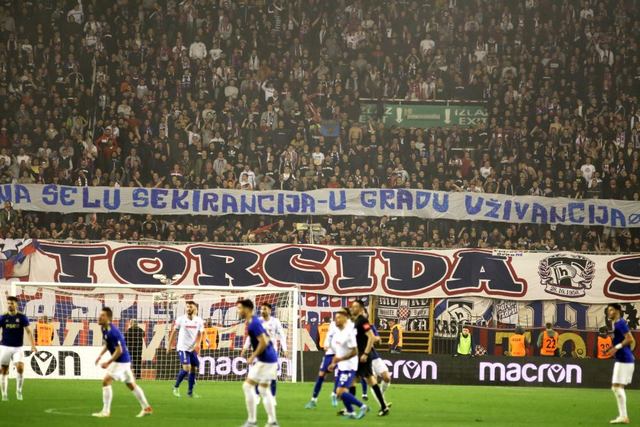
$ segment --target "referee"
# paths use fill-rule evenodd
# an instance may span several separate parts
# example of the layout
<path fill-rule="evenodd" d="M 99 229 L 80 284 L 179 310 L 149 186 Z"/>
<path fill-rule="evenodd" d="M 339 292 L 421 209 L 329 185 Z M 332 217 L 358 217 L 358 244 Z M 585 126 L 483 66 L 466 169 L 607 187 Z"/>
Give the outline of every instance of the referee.
<path fill-rule="evenodd" d="M 389 414 L 389 408 L 380 389 L 375 376 L 373 375 L 371 354 L 376 352 L 373 346 L 376 338 L 372 330 L 372 328 L 368 320 L 365 316 L 365 307 L 362 300 L 355 300 L 351 306 L 351 313 L 357 333 L 356 338 L 358 350 L 359 358 L 357 377 L 365 379 L 374 392 L 377 399 L 380 404 L 381 408 L 378 414 L 380 416 L 385 416 Z"/>

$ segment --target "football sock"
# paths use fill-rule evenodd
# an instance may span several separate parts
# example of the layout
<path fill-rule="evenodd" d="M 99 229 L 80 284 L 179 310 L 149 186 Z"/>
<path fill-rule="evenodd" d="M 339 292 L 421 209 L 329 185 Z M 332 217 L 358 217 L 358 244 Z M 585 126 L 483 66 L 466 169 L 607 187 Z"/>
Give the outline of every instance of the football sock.
<path fill-rule="evenodd" d="M 371 386 L 371 387 L 374 392 L 377 399 L 380 404 L 382 410 L 386 409 L 387 406 L 382 393 L 378 384 L 376 384 Z"/>
<path fill-rule="evenodd" d="M 190 372 L 188 378 L 188 393 L 191 394 L 193 393 L 193 389 L 195 385 L 196 381 L 196 373 L 194 372 Z"/>
<path fill-rule="evenodd" d="M 618 408 L 619 416 L 623 418 L 627 418 L 626 395 L 624 388 L 616 387 L 612 387 L 612 390 L 616 398 Z"/>
<path fill-rule="evenodd" d="M 17 393 L 22 393 L 23 386 L 24 380 L 24 376 L 22 373 L 18 373 L 16 379 L 16 389 Z"/>
<path fill-rule="evenodd" d="M 179 387 L 181 383 L 188 374 L 188 372 L 182 369 L 178 373 L 174 387 L 177 388 Z"/>
<path fill-rule="evenodd" d="M 350 393 L 344 392 L 341 397 L 344 403 L 348 413 L 353 412 L 353 406 L 355 406 L 359 407 L 363 406 L 363 403 L 358 400 L 355 396 Z"/>
<path fill-rule="evenodd" d="M 256 400 L 255 387 L 251 385 L 246 382 L 244 382 L 242 386 L 245 396 L 245 400 L 248 416 L 247 422 L 251 423 L 256 423 Z"/>
<path fill-rule="evenodd" d="M 131 390 L 138 401 L 142 409 L 145 409 L 150 406 L 143 391 L 140 387 L 136 385 L 134 389 L 135 390 Z"/>
<path fill-rule="evenodd" d="M 111 385 L 107 386 L 103 386 L 103 408 L 102 412 L 106 413 L 110 413 L 111 404 L 113 395 L 112 393 L 112 389 Z"/>
<path fill-rule="evenodd" d="M 312 396 L 313 398 L 317 398 L 321 390 L 323 382 L 324 382 L 324 377 L 322 376 L 318 376 L 315 383 Z"/>
<path fill-rule="evenodd" d="M 262 402 L 265 408 L 268 418 L 268 424 L 276 423 L 276 412 L 274 398 L 272 394 L 271 395 L 271 390 L 267 387 L 260 387 L 260 394 L 262 397 Z"/>

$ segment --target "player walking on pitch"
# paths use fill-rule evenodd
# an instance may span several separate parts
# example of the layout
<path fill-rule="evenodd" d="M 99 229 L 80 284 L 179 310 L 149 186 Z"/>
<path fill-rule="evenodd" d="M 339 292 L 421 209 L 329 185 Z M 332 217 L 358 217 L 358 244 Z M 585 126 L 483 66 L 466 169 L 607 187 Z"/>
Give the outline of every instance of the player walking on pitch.
<path fill-rule="evenodd" d="M 22 395 L 24 379 L 24 355 L 22 350 L 24 334 L 25 330 L 31 343 L 31 351 L 35 354 L 37 350 L 34 344 L 34 339 L 28 318 L 22 313 L 18 312 L 18 299 L 12 295 L 7 298 L 8 312 L 0 316 L 0 327 L 2 330 L 2 339 L 0 343 L 1 395 L 2 393 L 2 401 L 8 401 L 8 376 L 9 368 L 11 361 L 15 364 L 17 372 L 16 385 L 16 396 L 17 400 L 24 400 Z"/>
<path fill-rule="evenodd" d="M 253 352 L 246 361 L 250 367 L 245 381 L 242 386 L 245 397 L 245 401 L 248 414 L 248 418 L 243 427 L 255 427 L 257 420 L 257 411 L 255 385 L 259 385 L 259 392 L 268 417 L 267 427 L 278 427 L 275 402 L 269 387 L 272 381 L 276 379 L 278 366 L 278 357 L 271 341 L 258 316 L 254 315 L 254 303 L 247 298 L 238 302 L 237 306 L 240 318 L 246 321 L 246 332 L 249 338 Z"/>
<path fill-rule="evenodd" d="M 323 358 L 313 390 L 311 399 L 305 406 L 306 409 L 312 409 L 317 407 L 318 396 L 321 390 L 326 375 L 329 371 L 329 367 L 332 362 L 335 355 L 334 351 L 330 346 L 333 335 L 338 331 L 335 321 L 331 321 L 329 328 L 324 341 L 322 345 L 325 350 L 325 354 Z M 333 408 L 338 405 L 336 392 L 337 388 L 337 382 L 334 382 L 334 388 L 331 397 Z M 353 323 L 349 320 L 346 327 L 353 329 Z"/>
<path fill-rule="evenodd" d="M 391 377 L 387 366 L 384 361 L 380 356 L 378 352 L 374 348 L 371 353 L 372 365 L 372 370 L 374 375 L 376 379 L 381 378 L 382 382 L 380 388 L 384 396 L 391 383 Z M 372 331 L 375 337 L 376 342 L 379 342 L 381 339 L 377 330 L 375 326 L 371 324 Z"/>
<path fill-rule="evenodd" d="M 612 390 L 616 399 L 619 413 L 618 417 L 610 421 L 611 424 L 629 424 L 629 419 L 627 413 L 625 386 L 631 383 L 634 370 L 634 357 L 630 346 L 635 342 L 626 321 L 622 316 L 622 308 L 620 304 L 612 303 L 607 306 L 607 313 L 614 326 L 613 346 L 607 350 L 607 354 L 615 354 L 615 360 L 612 378 Z"/>
<path fill-rule="evenodd" d="M 263 303 L 260 307 L 260 320 L 263 326 L 270 338 L 276 353 L 279 354 L 279 349 L 281 348 L 285 358 L 288 358 L 287 337 L 281 322 L 278 318 L 272 316 L 273 307 L 267 303 Z M 274 402 L 277 404 L 275 399 L 276 395 L 276 388 L 277 380 L 272 380 L 270 387 L 271 391 L 274 398 Z M 241 352 L 244 356 L 244 352 L 250 348 L 250 341 L 248 336 Z M 259 394 L 259 392 L 256 386 L 256 393 Z"/>
<path fill-rule="evenodd" d="M 391 382 L 390 374 L 386 365 L 374 347 L 370 355 L 373 374 L 377 379 L 382 378 L 382 383 L 380 389 L 384 395 Z M 361 379 L 362 393 L 362 399 L 366 401 L 368 400 L 367 390 L 368 388 L 367 379 Z M 375 343 L 382 341 L 375 326 L 371 324 L 371 329 L 375 337 Z"/>
<path fill-rule="evenodd" d="M 98 322 L 101 327 L 104 345 L 94 364 L 98 365 L 103 355 L 108 351 L 111 356 L 108 360 L 99 365 L 103 368 L 108 370 L 103 380 L 103 407 L 101 411 L 91 415 L 95 417 L 102 418 L 109 417 L 111 412 L 111 405 L 113 394 L 111 385 L 114 380 L 124 382 L 133 393 L 141 406 L 141 410 L 136 417 L 140 418 L 152 414 L 152 409 L 147 400 L 143 391 L 135 382 L 135 377 L 131 369 L 131 359 L 123 335 L 117 327 L 111 323 L 113 318 L 112 310 L 108 307 L 104 307 L 101 312 Z"/>
<path fill-rule="evenodd" d="M 356 338 L 358 346 L 359 360 L 357 375 L 360 379 L 365 379 L 373 391 L 380 405 L 379 416 L 385 416 L 389 414 L 389 408 L 385 400 L 376 378 L 373 373 L 372 364 L 372 354 L 375 350 L 373 347 L 376 339 L 371 325 L 365 315 L 365 307 L 363 301 L 357 300 L 351 304 L 351 313 L 357 333 Z"/>
<path fill-rule="evenodd" d="M 204 321 L 197 314 L 198 305 L 193 301 L 187 301 L 186 306 L 186 314 L 181 316 L 176 319 L 174 327 L 170 334 L 168 341 L 168 349 L 172 348 L 171 347 L 177 330 L 178 332 L 177 351 L 181 365 L 181 369 L 178 374 L 174 385 L 173 392 L 174 396 L 180 397 L 179 387 L 184 378 L 188 376 L 188 397 L 195 397 L 193 391 L 196 381 L 196 376 L 199 366 L 198 349 L 204 329 Z"/>
<path fill-rule="evenodd" d="M 346 325 L 351 313 L 346 309 L 342 309 L 336 313 L 336 322 L 337 332 L 332 336 L 331 347 L 335 354 L 329 367 L 329 371 L 333 371 L 337 365 L 338 369 L 336 375 L 337 391 L 337 395 L 343 402 L 346 408 L 345 417 L 358 419 L 363 418 L 369 410 L 368 406 L 359 401 L 349 390 L 352 386 L 355 378 L 358 367 L 358 352 L 355 329 Z M 354 413 L 353 406 L 357 406 L 359 409 L 358 414 Z"/>

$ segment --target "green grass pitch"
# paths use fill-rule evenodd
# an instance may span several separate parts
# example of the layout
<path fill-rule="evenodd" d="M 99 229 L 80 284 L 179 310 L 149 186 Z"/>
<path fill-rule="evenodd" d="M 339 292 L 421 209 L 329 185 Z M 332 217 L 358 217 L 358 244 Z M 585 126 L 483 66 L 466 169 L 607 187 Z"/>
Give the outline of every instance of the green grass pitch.
<path fill-rule="evenodd" d="M 572 389 L 462 386 L 422 386 L 392 385 L 386 395 L 393 403 L 391 416 L 383 418 L 377 417 L 373 411 L 362 420 L 349 420 L 336 416 L 336 410 L 330 405 L 330 384 L 323 388 L 318 407 L 314 410 L 303 409 L 312 389 L 312 383 L 294 384 L 278 383 L 278 418 L 282 427 L 345 426 L 351 425 L 412 427 L 423 426 L 485 426 L 489 427 L 538 426 L 603 426 L 616 416 L 616 403 L 609 389 Z M 101 385 L 99 381 L 25 380 L 24 401 L 15 401 L 13 379 L 10 383 L 10 402 L 0 402 L 0 425 L 48 426 L 52 427 L 109 426 L 127 427 L 142 426 L 165 427 L 238 427 L 244 422 L 246 415 L 241 385 L 237 382 L 201 382 L 196 386 L 201 399 L 174 398 L 171 393 L 171 382 L 145 381 L 140 383 L 155 411 L 153 416 L 142 419 L 134 418 L 140 409 L 134 397 L 123 384 L 114 383 L 114 396 L 111 419 L 93 419 L 90 414 L 101 409 Z M 627 392 L 631 422 L 640 421 L 640 391 L 632 390 Z M 262 427 L 266 422 L 264 408 L 259 406 L 258 425 Z M 370 401 L 375 411 L 378 404 Z M 183 397 L 187 390 L 183 387 Z"/>

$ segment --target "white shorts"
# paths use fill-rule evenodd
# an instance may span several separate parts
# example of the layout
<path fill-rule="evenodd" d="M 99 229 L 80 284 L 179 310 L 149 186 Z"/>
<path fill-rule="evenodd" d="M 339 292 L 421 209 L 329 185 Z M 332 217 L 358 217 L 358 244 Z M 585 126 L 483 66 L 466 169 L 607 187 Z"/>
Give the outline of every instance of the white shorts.
<path fill-rule="evenodd" d="M 258 383 L 268 383 L 272 381 L 277 379 L 278 364 L 277 362 L 271 363 L 266 363 L 258 361 L 250 367 L 247 375 L 247 379 L 251 380 Z"/>
<path fill-rule="evenodd" d="M 635 365 L 634 363 L 627 363 L 615 362 L 613 371 L 612 380 L 612 384 L 618 384 L 627 385 L 631 383 L 634 371 Z"/>
<path fill-rule="evenodd" d="M 107 373 L 113 380 L 124 382 L 129 384 L 134 382 L 135 377 L 131 369 L 131 364 L 128 362 L 121 363 L 117 362 L 112 362 L 107 369 Z"/>
<path fill-rule="evenodd" d="M 384 362 L 382 358 L 377 358 L 373 360 L 372 361 L 372 369 L 374 376 L 378 377 L 382 376 L 385 372 L 389 373 L 387 365 Z"/>
<path fill-rule="evenodd" d="M 11 362 L 16 363 L 24 363 L 24 353 L 22 347 L 0 346 L 0 366 L 9 366 Z"/>

